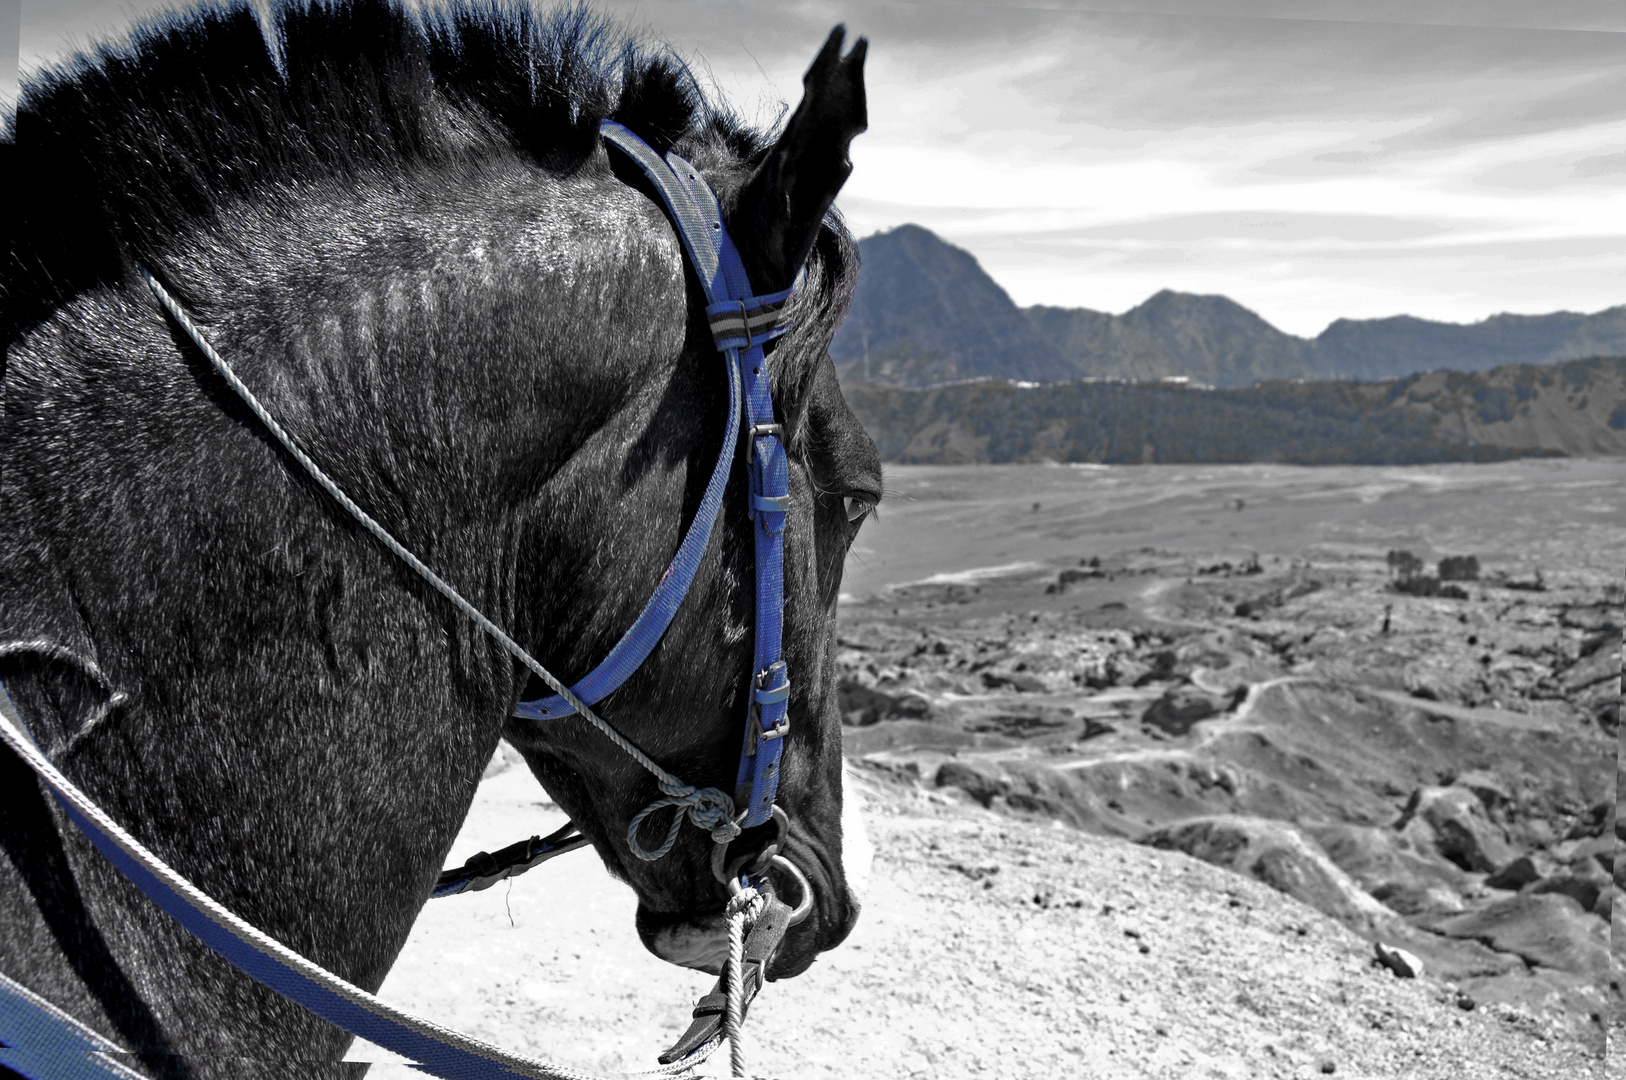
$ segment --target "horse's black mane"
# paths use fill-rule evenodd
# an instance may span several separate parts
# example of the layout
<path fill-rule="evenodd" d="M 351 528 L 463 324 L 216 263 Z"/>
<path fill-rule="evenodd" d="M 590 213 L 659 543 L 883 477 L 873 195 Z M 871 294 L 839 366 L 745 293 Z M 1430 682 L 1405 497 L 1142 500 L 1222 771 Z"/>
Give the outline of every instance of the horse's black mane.
<path fill-rule="evenodd" d="M 162 253 L 187 226 L 205 225 L 233 200 L 489 157 L 515 153 L 562 175 L 580 168 L 598 146 L 597 123 L 606 116 L 627 124 L 659 151 L 701 141 L 746 164 L 765 152 L 765 139 L 703 94 L 689 69 L 667 49 L 638 40 L 583 6 L 539 14 L 517 3 L 455 2 L 419 16 L 383 0 L 317 3 L 279 2 L 266 29 L 246 2 L 212 6 L 147 23 L 123 43 L 104 45 L 26 83 L 12 129 L 0 143 L 0 167 L 15 183 L 12 246 L 1 278 L 8 344 L 79 292 L 126 277 L 131 253 Z"/>

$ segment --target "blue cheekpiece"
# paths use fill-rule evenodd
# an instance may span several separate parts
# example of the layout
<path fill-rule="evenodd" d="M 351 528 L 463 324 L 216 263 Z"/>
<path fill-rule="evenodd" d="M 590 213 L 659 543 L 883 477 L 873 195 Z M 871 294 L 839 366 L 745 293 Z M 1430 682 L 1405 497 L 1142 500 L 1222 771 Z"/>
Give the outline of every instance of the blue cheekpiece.
<path fill-rule="evenodd" d="M 628 128 L 607 119 L 600 126 L 601 136 L 635 163 L 661 195 L 705 294 L 707 316 L 717 348 L 727 357 L 730 393 L 729 416 L 722 451 L 696 515 L 667 572 L 635 622 L 599 665 L 570 689 L 590 706 L 620 687 L 649 655 L 666 630 L 692 583 L 719 513 L 739 432 L 742 390 L 748 445 L 751 514 L 754 525 L 756 574 L 755 645 L 750 707 L 737 777 L 736 800 L 744 799 L 744 828 L 769 821 L 777 788 L 782 737 L 788 730 L 789 676 L 781 651 L 784 606 L 783 533 L 790 503 L 788 463 L 781 426 L 775 422 L 764 344 L 789 329 L 781 311 L 796 288 L 754 296 L 740 256 L 725 227 L 714 192 L 693 166 L 673 152 L 662 158 Z M 560 695 L 519 703 L 513 715 L 531 719 L 562 717 L 574 711 Z"/>

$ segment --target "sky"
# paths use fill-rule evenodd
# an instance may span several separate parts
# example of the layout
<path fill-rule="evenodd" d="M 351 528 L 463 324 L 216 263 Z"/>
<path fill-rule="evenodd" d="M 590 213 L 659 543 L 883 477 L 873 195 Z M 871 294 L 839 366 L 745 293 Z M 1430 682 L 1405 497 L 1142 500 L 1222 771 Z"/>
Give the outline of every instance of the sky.
<path fill-rule="evenodd" d="M 1334 319 L 1406 315 L 1472 323 L 1496 313 L 1591 312 L 1626 302 L 1626 3 L 1613 0 L 1153 0 L 1011 4 L 611 0 L 598 5 L 671 45 L 746 116 L 769 125 L 800 97 L 800 77 L 833 24 L 870 39 L 867 79 L 870 129 L 853 143 L 854 173 L 836 204 L 859 237 L 913 222 L 970 251 L 1017 302 L 1124 312 L 1161 289 L 1229 295 L 1285 331 L 1312 337 Z M 164 4 L 134 0 L 23 0 L 18 50 L 22 76 Z M 0 0 L 0 47 L 5 43 L 8 0 Z"/>

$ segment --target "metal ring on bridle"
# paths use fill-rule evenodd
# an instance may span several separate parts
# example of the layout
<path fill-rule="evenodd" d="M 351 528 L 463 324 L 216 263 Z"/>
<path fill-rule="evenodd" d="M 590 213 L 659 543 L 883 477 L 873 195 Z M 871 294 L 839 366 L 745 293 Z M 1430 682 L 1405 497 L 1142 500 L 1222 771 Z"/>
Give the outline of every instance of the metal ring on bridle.
<path fill-rule="evenodd" d="M 813 902 L 813 891 L 807 878 L 797 865 L 784 856 L 774 853 L 770 862 L 787 870 L 795 879 L 801 891 L 801 895 L 798 904 L 789 917 L 789 924 L 793 926 L 799 924 L 810 914 Z"/>

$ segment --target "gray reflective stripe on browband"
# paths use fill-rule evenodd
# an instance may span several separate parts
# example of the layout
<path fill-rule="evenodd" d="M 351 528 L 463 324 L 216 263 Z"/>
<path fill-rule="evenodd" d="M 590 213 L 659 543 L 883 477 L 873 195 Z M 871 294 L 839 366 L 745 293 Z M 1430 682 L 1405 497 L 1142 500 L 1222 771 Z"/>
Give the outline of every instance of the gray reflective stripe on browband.
<path fill-rule="evenodd" d="M 782 299 L 747 308 L 743 303 L 723 310 L 708 309 L 708 324 L 718 349 L 743 348 L 777 337 L 789 328 L 789 321 L 783 315 L 783 311 L 795 289 L 794 285 Z"/>

